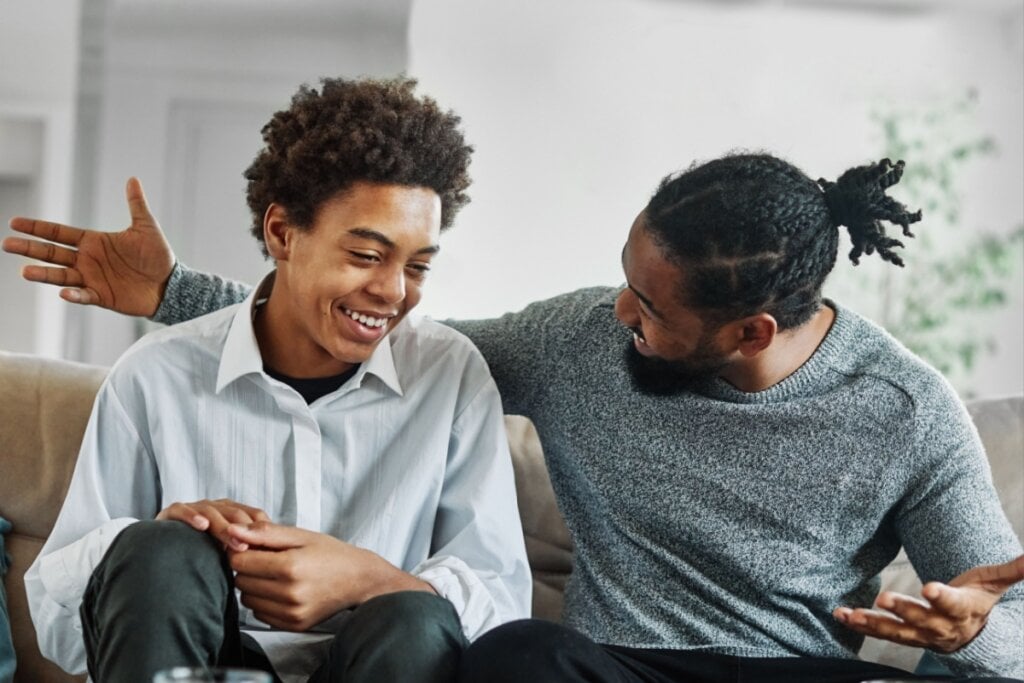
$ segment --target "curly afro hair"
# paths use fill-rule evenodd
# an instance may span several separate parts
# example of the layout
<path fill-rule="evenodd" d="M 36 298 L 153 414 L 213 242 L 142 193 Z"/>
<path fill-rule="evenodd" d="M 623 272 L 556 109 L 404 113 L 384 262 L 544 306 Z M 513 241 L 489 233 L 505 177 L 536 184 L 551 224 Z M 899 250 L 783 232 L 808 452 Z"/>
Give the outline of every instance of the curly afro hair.
<path fill-rule="evenodd" d="M 261 243 L 264 255 L 268 255 L 263 235 L 263 218 L 271 202 L 284 206 L 291 222 L 301 228 L 310 228 L 321 204 L 360 181 L 432 188 L 441 198 L 441 230 L 449 228 L 458 210 L 470 200 L 465 191 L 471 183 L 468 168 L 473 148 L 466 143 L 459 127 L 461 119 L 451 111 L 442 111 L 433 99 L 414 95 L 416 80 L 403 77 L 388 80 L 324 78 L 319 92 L 306 84 L 299 89 L 287 110 L 277 112 L 261 131 L 265 146 L 243 175 L 248 180 L 247 201 L 253 216 L 252 233 Z"/>

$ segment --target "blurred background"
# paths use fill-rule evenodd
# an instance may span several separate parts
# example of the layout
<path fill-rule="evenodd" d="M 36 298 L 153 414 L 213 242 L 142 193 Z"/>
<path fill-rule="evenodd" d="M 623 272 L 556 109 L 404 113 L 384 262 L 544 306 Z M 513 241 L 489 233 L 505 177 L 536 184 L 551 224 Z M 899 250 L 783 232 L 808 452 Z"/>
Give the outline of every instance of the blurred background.
<path fill-rule="evenodd" d="M 573 288 L 623 282 L 618 255 L 630 224 L 663 175 L 734 149 L 765 150 L 785 157 L 814 177 L 836 178 L 844 169 L 886 156 L 907 159 L 908 172 L 893 194 L 926 215 L 905 251 L 905 270 L 865 257 L 857 268 L 842 253 L 827 288 L 829 295 L 876 320 L 947 375 L 964 397 L 1024 393 L 1024 2 L 1018 0 L 127 0 L 0 0 L 0 216 L 25 215 L 115 231 L 128 225 L 123 183 L 138 175 L 180 261 L 253 283 L 269 269 L 249 233 L 242 172 L 260 147 L 260 128 L 303 83 L 315 84 L 321 76 L 415 76 L 424 92 L 460 113 L 474 147 L 472 200 L 444 241 L 420 310 L 437 318 L 493 316 Z M 25 260 L 0 254 L 0 349 L 109 364 L 151 324 L 61 302 L 55 289 L 25 283 L 18 273 Z"/>

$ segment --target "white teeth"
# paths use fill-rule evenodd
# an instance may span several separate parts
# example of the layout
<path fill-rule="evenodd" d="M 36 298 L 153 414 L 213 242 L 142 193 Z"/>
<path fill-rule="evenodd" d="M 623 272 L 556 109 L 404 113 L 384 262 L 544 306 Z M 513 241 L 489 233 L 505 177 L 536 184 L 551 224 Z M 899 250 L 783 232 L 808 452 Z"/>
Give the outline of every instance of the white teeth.
<path fill-rule="evenodd" d="M 377 328 L 383 327 L 387 324 L 388 320 L 387 318 L 377 318 L 356 312 L 346 308 L 343 309 L 345 314 L 354 320 L 366 326 Z"/>

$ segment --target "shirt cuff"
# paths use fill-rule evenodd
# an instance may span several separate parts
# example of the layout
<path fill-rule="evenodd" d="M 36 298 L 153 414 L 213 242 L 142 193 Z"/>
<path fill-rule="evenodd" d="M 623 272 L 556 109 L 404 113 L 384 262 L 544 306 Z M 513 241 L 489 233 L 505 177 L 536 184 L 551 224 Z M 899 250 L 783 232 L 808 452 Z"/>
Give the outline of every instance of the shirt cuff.
<path fill-rule="evenodd" d="M 110 520 L 80 539 L 41 558 L 39 568 L 39 576 L 46 594 L 61 606 L 70 609 L 76 609 L 83 596 L 89 579 L 116 536 L 128 526 L 138 521 L 131 518 L 119 518 Z"/>
<path fill-rule="evenodd" d="M 429 558 L 410 573 L 431 585 L 440 596 L 451 602 L 459 616 L 464 634 L 468 640 L 472 641 L 488 630 L 501 624 L 503 620 L 485 584 L 464 561 L 451 556 Z"/>

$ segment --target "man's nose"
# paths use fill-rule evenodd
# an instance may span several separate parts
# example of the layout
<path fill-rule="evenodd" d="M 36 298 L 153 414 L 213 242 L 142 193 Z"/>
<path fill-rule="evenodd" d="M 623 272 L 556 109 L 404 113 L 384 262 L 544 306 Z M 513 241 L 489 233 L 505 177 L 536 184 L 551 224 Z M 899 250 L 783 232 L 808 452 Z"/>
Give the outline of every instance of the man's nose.
<path fill-rule="evenodd" d="M 639 316 L 637 310 L 637 301 L 636 297 L 628 287 L 623 287 L 615 302 L 614 311 L 617 318 L 622 324 L 628 327 L 637 327 L 639 324 Z"/>

